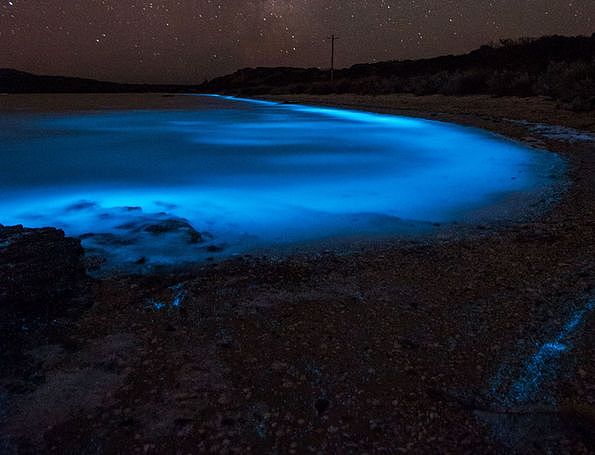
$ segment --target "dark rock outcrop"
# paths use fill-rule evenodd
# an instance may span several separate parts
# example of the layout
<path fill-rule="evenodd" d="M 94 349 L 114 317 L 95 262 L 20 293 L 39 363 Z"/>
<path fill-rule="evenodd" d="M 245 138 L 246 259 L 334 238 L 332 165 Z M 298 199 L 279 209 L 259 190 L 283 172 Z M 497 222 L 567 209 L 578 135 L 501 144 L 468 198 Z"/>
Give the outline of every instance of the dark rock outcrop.
<path fill-rule="evenodd" d="M 143 227 L 144 231 L 156 235 L 170 233 L 182 233 L 186 235 L 189 243 L 199 243 L 203 241 L 201 234 L 193 228 L 191 224 L 185 220 L 171 218 L 173 219 L 166 219 L 155 223 L 149 224 Z"/>
<path fill-rule="evenodd" d="M 13 315 L 27 319 L 46 318 L 63 313 L 66 309 L 64 303 L 83 287 L 87 280 L 83 259 L 84 252 L 79 240 L 66 237 L 63 231 L 52 228 L 34 229 L 25 228 L 21 225 L 9 227 L 0 225 L 0 316 Z"/>
<path fill-rule="evenodd" d="M 179 236 L 191 244 L 204 242 L 203 236 L 185 219 L 181 218 L 164 218 L 159 214 L 154 218 L 146 216 L 141 216 L 118 226 L 118 229 L 123 232 L 128 231 L 128 235 L 119 237 L 112 234 L 87 234 L 81 237 L 82 239 L 93 238 L 100 241 L 97 243 L 110 243 L 111 239 L 118 242 L 129 244 L 137 243 L 140 239 L 139 234 L 146 233 L 157 236 L 166 235 L 170 235 Z"/>

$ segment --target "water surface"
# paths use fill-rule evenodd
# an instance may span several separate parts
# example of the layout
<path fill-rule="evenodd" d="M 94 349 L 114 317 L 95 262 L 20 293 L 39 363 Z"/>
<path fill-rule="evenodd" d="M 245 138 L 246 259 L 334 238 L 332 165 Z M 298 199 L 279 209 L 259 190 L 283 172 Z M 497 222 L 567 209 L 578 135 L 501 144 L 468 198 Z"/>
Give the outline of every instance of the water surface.
<path fill-rule="evenodd" d="M 362 236 L 417 231 L 438 222 L 472 221 L 514 213 L 514 206 L 502 210 L 503 201 L 529 199 L 552 187 L 552 171 L 561 167 L 561 160 L 553 154 L 537 151 L 480 130 L 427 120 L 346 110 L 204 96 L 196 98 L 195 110 L 129 110 L 49 113 L 0 113 L 0 223 L 61 227 L 70 235 L 80 236 L 89 252 L 104 255 L 112 264 L 151 264 L 197 260 L 248 251 L 253 248 L 334 237 Z"/>

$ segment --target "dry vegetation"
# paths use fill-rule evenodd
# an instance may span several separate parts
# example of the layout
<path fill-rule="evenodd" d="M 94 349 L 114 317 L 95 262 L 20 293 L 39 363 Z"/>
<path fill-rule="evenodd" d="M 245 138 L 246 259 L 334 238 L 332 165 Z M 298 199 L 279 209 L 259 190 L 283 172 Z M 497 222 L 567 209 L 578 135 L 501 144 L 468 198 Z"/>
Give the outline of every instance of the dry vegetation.
<path fill-rule="evenodd" d="M 203 90 L 249 95 L 301 93 L 306 94 L 355 94 L 376 95 L 400 93 L 410 93 L 418 95 L 429 95 L 438 94 L 459 96 L 485 94 L 496 96 L 546 96 L 574 111 L 590 111 L 595 109 L 595 34 L 590 37 L 568 37 L 552 36 L 535 39 L 503 40 L 498 43 L 484 46 L 468 54 L 457 56 L 445 56 L 423 60 L 386 62 L 356 65 L 350 68 L 337 71 L 334 83 L 329 82 L 328 72 L 317 69 L 275 68 L 243 69 L 231 75 L 218 78 L 202 86 Z"/>

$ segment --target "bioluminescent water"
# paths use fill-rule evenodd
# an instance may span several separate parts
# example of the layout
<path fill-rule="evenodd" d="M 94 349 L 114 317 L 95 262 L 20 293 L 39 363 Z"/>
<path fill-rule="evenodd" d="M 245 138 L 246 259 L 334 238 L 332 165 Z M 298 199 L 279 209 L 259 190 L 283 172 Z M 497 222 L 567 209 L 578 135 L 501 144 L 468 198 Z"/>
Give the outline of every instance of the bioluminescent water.
<path fill-rule="evenodd" d="M 541 386 L 545 381 L 554 379 L 559 367 L 561 356 L 572 348 L 572 338 L 585 322 L 586 317 L 595 309 L 595 300 L 589 300 L 585 306 L 574 311 L 569 318 L 555 336 L 535 347 L 535 352 L 523 363 L 521 372 L 513 379 L 507 377 L 513 369 L 505 362 L 491 384 L 491 391 L 493 396 L 502 406 L 513 407 L 523 405 L 537 401 L 546 402 L 555 405 L 554 397 L 541 393 Z"/>
<path fill-rule="evenodd" d="M 591 299 L 568 315 L 565 323 L 549 337 L 535 345 L 531 354 L 526 358 L 515 353 L 503 363 L 490 383 L 490 392 L 489 397 L 494 408 L 493 412 L 476 411 L 476 415 L 490 425 L 495 438 L 516 452 L 527 446 L 534 446 L 544 434 L 556 434 L 567 423 L 566 418 L 560 413 L 559 404 L 556 395 L 556 383 L 568 377 L 568 367 L 572 360 L 572 352 L 576 340 L 586 332 L 589 320 L 595 308 L 595 300 Z"/>
<path fill-rule="evenodd" d="M 81 238 L 88 254 L 99 254 L 114 264 L 152 264 L 191 261 L 241 252 L 260 247 L 351 236 L 386 235 L 440 223 L 469 220 L 515 212 L 513 205 L 501 210 L 503 200 L 530 198 L 552 187 L 552 173 L 563 166 L 557 155 L 536 150 L 479 130 L 420 119 L 336 109 L 204 96 L 197 96 L 195 110 L 134 110 L 74 112 L 46 114 L 0 113 L 0 223 L 34 227 L 55 226 Z"/>

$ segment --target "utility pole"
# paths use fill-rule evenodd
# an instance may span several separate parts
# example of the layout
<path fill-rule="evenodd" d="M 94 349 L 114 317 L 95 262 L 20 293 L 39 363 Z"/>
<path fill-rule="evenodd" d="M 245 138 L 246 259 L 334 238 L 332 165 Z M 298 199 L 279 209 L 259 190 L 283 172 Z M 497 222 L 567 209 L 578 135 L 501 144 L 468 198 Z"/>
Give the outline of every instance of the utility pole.
<path fill-rule="evenodd" d="M 330 72 L 331 82 L 334 82 L 334 66 L 335 46 L 335 41 L 339 39 L 338 37 L 333 34 L 329 37 L 326 38 L 330 40 L 331 40 L 331 67 Z"/>

